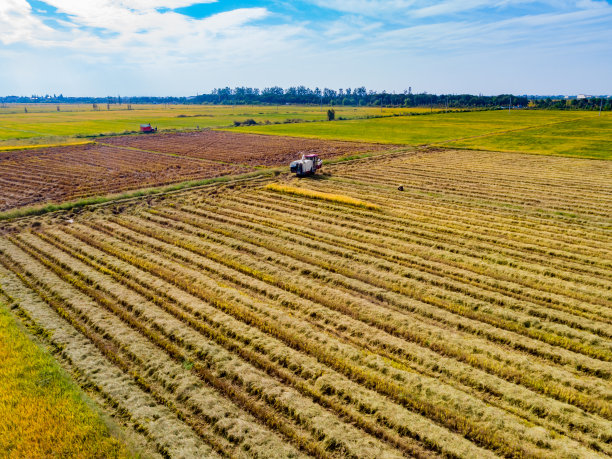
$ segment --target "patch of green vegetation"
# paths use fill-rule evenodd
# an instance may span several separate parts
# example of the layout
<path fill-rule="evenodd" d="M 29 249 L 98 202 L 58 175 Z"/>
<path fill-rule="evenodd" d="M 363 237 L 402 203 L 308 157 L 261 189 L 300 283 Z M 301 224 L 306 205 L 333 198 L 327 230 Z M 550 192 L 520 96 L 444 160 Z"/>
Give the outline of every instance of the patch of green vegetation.
<path fill-rule="evenodd" d="M 99 415 L 85 402 L 80 391 L 60 368 L 51 355 L 34 344 L 19 326 L 4 303 L 0 303 L 0 420 L 0 452 L 9 457 L 128 457 L 126 447 L 113 437 Z"/>
<path fill-rule="evenodd" d="M 440 113 L 429 116 L 411 116 L 313 123 L 241 127 L 236 129 L 242 132 L 353 141 L 415 145 L 438 144 L 442 146 L 485 150 L 522 152 L 604 159 L 610 159 L 612 155 L 612 116 L 607 114 L 600 117 L 596 113 L 572 111 L 534 110 L 516 110 L 509 113 L 505 111 L 482 111 L 462 113 Z"/>
<path fill-rule="evenodd" d="M 232 126 L 236 120 L 250 119 L 257 123 L 287 123 L 293 120 L 314 121 L 327 119 L 327 107 L 311 106 L 233 106 L 179 105 L 162 106 L 150 105 L 133 105 L 130 111 L 126 106 L 111 106 L 109 111 L 102 105 L 100 110 L 92 110 L 92 105 L 68 106 L 59 111 L 50 111 L 48 106 L 27 106 L 28 112 L 24 113 L 24 106 L 18 112 L 14 106 L 0 110 L 0 146 L 57 143 L 62 143 L 67 138 L 120 134 L 138 131 L 140 123 L 150 123 L 162 130 L 175 130 L 211 128 Z M 382 111 L 374 107 L 334 107 L 339 117 L 349 119 L 376 116 L 388 116 L 424 112 L 419 108 L 387 108 Z"/>
<path fill-rule="evenodd" d="M 549 125 L 526 130 L 504 133 L 480 138 L 460 140 L 446 144 L 444 146 L 488 150 L 521 152 L 598 159 L 612 159 L 612 116 L 607 115 L 592 117 L 560 124 Z"/>

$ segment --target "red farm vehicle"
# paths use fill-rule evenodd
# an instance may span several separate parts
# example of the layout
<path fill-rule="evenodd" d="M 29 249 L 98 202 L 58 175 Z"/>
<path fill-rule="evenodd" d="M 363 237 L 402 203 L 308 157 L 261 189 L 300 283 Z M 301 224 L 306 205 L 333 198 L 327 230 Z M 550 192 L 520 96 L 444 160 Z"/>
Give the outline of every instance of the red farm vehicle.
<path fill-rule="evenodd" d="M 143 133 L 153 133 L 157 132 L 157 127 L 153 128 L 150 123 L 146 124 L 141 124 L 140 127 L 140 132 Z"/>

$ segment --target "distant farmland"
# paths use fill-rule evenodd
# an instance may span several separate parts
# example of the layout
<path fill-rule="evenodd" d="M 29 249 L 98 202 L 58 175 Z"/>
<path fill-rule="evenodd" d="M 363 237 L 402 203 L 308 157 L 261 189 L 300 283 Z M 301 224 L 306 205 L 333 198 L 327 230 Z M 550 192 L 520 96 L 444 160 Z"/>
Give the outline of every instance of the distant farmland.
<path fill-rule="evenodd" d="M 291 161 L 298 159 L 304 154 L 318 154 L 323 160 L 363 153 L 382 152 L 400 147 L 400 145 L 392 145 L 358 142 L 335 141 L 289 137 L 256 135 L 243 133 L 207 130 L 203 131 L 176 133 L 166 133 L 153 136 L 134 135 L 113 137 L 103 140 L 106 144 L 164 153 L 168 153 L 193 158 L 255 166 L 288 166 Z"/>
<path fill-rule="evenodd" d="M 252 119 L 260 123 L 283 123 L 289 121 L 321 121 L 327 118 L 327 107 L 294 105 L 266 106 L 259 105 L 255 106 L 167 105 L 132 105 L 132 109 L 128 111 L 126 103 L 120 106 L 111 104 L 108 110 L 105 104 L 101 104 L 98 110 L 93 110 L 91 105 L 61 105 L 60 112 L 56 111 L 56 105 L 40 104 L 26 106 L 8 104 L 6 108 L 0 107 L 0 149 L 18 145 L 25 145 L 71 143 L 78 141 L 75 137 L 91 136 L 96 137 L 102 134 L 120 134 L 126 132 L 138 131 L 140 123 L 150 123 L 161 130 L 199 129 L 232 126 L 234 122 Z M 382 109 L 374 107 L 333 107 L 338 118 L 357 118 L 371 116 L 391 116 L 395 114 L 420 113 L 428 113 L 430 108 L 388 108 Z"/>
<path fill-rule="evenodd" d="M 520 152 L 601 159 L 612 159 L 612 116 L 605 113 L 600 117 L 597 113 L 579 111 L 527 110 L 496 110 L 465 113 L 437 113 L 427 116 L 409 116 L 327 122 L 240 127 L 240 131 L 264 134 L 304 137 L 322 139 L 416 145 L 434 145 L 485 150 Z"/>
<path fill-rule="evenodd" d="M 111 205 L 84 214 L 57 214 L 4 224 L 0 244 L 0 300 L 39 325 L 84 387 L 94 388 L 107 409 L 144 438 L 161 455 L 292 457 L 603 457 L 612 453 L 612 162 L 477 151 L 429 150 L 422 152 L 398 152 L 327 166 L 317 180 L 262 178 L 211 186 L 123 206 Z"/>

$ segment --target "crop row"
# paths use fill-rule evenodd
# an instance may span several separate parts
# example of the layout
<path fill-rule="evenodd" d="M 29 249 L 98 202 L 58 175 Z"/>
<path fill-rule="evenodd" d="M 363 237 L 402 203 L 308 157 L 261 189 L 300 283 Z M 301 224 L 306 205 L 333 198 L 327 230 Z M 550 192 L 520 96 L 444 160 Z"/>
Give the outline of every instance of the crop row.
<path fill-rule="evenodd" d="M 112 232 L 115 236 L 118 234 L 117 230 L 113 228 L 112 231 L 109 231 L 109 233 Z M 126 250 L 126 247 L 122 246 L 121 248 L 122 250 Z M 160 260 L 158 258 L 154 261 L 156 262 L 160 262 Z M 139 245 L 142 244 L 142 241 L 141 241 Z M 138 256 L 141 256 L 139 253 Z M 166 255 L 168 255 L 167 253 Z M 193 261 L 192 262 L 193 264 Z"/>
<path fill-rule="evenodd" d="M 326 281 L 327 277 L 335 290 L 344 284 L 346 291 L 357 291 L 363 295 L 368 295 L 369 291 L 375 290 L 376 286 L 371 283 L 371 278 L 365 277 L 366 285 L 361 286 L 354 282 L 347 284 L 348 278 L 343 279 L 332 273 L 342 273 L 349 276 L 352 275 L 342 268 L 342 262 L 330 259 L 328 255 L 313 253 L 312 250 L 298 252 L 294 249 L 286 249 L 292 245 L 278 244 L 278 241 L 271 240 L 267 243 L 265 237 L 250 237 L 257 229 L 250 227 L 250 231 L 246 234 L 238 228 L 231 228 L 232 237 L 276 253 L 292 257 L 295 261 L 291 263 L 270 257 L 270 253 L 262 252 L 258 258 L 280 264 L 281 269 L 288 269 L 292 271 L 299 271 L 304 275 L 310 277 L 306 271 L 309 266 L 319 266 L 321 270 L 311 272 L 316 282 Z M 123 225 L 144 234 L 191 250 L 201 255 L 205 253 L 200 248 L 176 238 L 176 230 L 186 231 L 193 234 L 202 235 L 193 229 L 193 225 L 220 233 L 229 232 L 218 224 L 214 225 L 208 225 L 197 222 L 192 219 L 182 218 L 176 214 L 171 216 L 177 221 L 189 221 L 192 226 L 191 230 L 186 225 L 174 224 L 175 236 L 166 236 L 162 227 L 151 228 L 141 222 L 135 225 L 124 222 L 119 222 Z M 311 292 L 320 292 L 325 289 L 324 285 L 315 285 L 311 287 L 305 284 L 300 288 L 290 285 L 284 286 L 282 282 L 269 275 L 265 276 L 249 273 L 243 269 L 242 274 L 250 274 L 289 290 L 299 289 L 296 293 L 301 297 L 311 299 L 332 308 L 338 308 L 338 302 L 332 297 L 333 290 L 328 294 Z M 389 328 L 391 323 L 399 323 L 400 319 L 385 321 L 375 316 L 366 320 L 388 331 L 394 334 L 402 334 L 397 329 Z M 522 371 L 513 372 L 506 368 L 504 373 L 512 380 L 530 380 L 524 375 L 521 379 Z M 386 295 L 385 302 L 391 305 L 401 305 L 401 301 L 396 303 Z M 552 386 L 545 384 L 548 388 L 543 392 L 554 394 L 558 390 L 552 390 Z M 385 304 L 373 295 L 367 301 Z M 213 255 L 217 261 L 223 262 L 228 266 L 233 266 L 231 261 L 225 261 Z M 219 238 L 218 243 L 227 245 L 228 241 Z M 302 245 L 302 241 L 296 240 L 292 242 Z M 576 392 L 572 399 L 577 395 L 579 399 L 583 397 Z M 565 393 L 568 388 L 563 388 L 560 392 Z M 334 267 L 333 272 L 329 270 L 330 265 Z M 165 223 L 161 220 L 156 219 L 160 223 Z M 455 352 L 452 356 L 460 355 Z M 356 278 L 354 273 L 351 278 Z M 206 239 L 211 240 L 210 235 Z M 244 245 L 240 249 L 245 250 Z M 328 270 L 328 274 L 323 273 Z M 495 363 L 494 367 L 499 366 Z M 268 267 L 267 272 L 270 272 Z"/>
<path fill-rule="evenodd" d="M 367 374 L 363 369 L 342 360 L 338 361 L 334 358 L 334 353 L 327 355 L 311 339 L 304 342 L 290 330 L 295 328 L 295 325 L 291 325 L 289 330 L 285 330 L 284 326 L 280 323 L 273 327 L 270 317 L 264 318 L 248 310 L 248 304 L 241 306 L 232 302 L 228 302 L 221 300 L 207 300 L 212 304 L 234 317 L 275 337 L 296 350 L 305 352 L 317 358 L 321 362 L 330 366 L 335 370 L 358 382 L 364 383 L 363 379 Z M 376 390 L 380 383 L 385 390 L 382 395 L 392 396 L 401 404 L 410 406 L 414 403 L 422 410 L 430 410 L 434 413 L 438 413 L 437 408 L 430 404 L 418 401 L 407 400 L 401 395 L 406 392 L 406 388 L 401 389 L 391 382 L 393 389 L 388 388 L 373 375 L 364 381 L 369 382 L 368 388 Z M 193 280 L 181 280 L 188 275 L 176 275 L 157 273 L 158 276 L 162 276 L 167 281 L 177 284 L 184 290 L 202 299 L 210 298 L 212 294 L 210 288 L 202 289 L 192 284 Z M 154 261 L 145 262 L 142 266 L 143 261 L 138 261 L 140 268 L 149 271 L 161 269 L 160 266 L 171 269 L 156 256 Z M 151 257 L 142 253 L 134 254 L 134 250 L 129 250 L 133 262 Z M 107 251 L 114 251 L 113 255 L 118 256 L 127 252 L 122 244 L 121 249 L 112 249 L 107 246 L 102 248 Z M 456 420 L 458 426 L 463 426 L 460 420 Z M 448 419 L 440 413 L 437 417 Z M 259 307 L 267 307 L 262 303 Z M 90 239 L 91 244 L 96 239 Z M 449 422 L 454 422 L 452 417 Z M 468 429 L 465 425 L 462 429 Z"/>
<path fill-rule="evenodd" d="M 562 319 L 552 314 L 550 310 L 545 307 L 542 312 L 538 314 L 537 309 L 533 309 L 530 305 L 530 314 L 534 314 L 538 315 L 542 318 L 546 319 L 547 317 L 554 321 L 565 321 L 571 324 L 575 320 L 570 318 Z M 470 295 L 476 295 L 476 298 L 480 297 L 482 299 L 490 300 L 494 297 L 482 297 L 482 291 L 480 294 L 476 289 L 469 287 L 462 287 L 462 289 Z M 576 314 L 575 309 L 577 305 L 573 305 L 564 306 L 562 302 L 557 308 L 569 314 Z M 441 281 L 434 281 L 442 284 L 443 285 L 450 286 L 449 289 L 457 291 L 457 285 L 453 286 L 451 281 L 446 280 L 442 279 Z M 601 330 L 598 328 L 600 324 L 594 322 L 592 326 L 592 331 L 597 334 L 606 334 L 605 330 Z M 267 212 L 266 216 L 261 215 L 256 218 L 264 221 L 267 220 L 269 221 L 269 217 L 276 211 L 272 210 Z M 592 312 L 588 310 L 584 310 L 582 313 L 583 316 L 593 319 L 597 317 L 592 315 Z M 326 226 L 325 231 L 321 231 L 320 234 L 329 234 L 330 231 L 333 231 L 333 227 L 330 225 Z M 536 293 L 536 298 L 540 298 L 542 299 L 541 303 L 547 306 L 545 301 L 547 297 Z M 500 299 L 499 298 L 495 301 L 496 305 L 498 303 L 504 306 L 504 302 L 499 303 Z M 575 326 L 579 328 L 584 328 L 584 326 L 580 324 L 576 323 Z M 404 277 L 409 277 L 408 273 L 405 272 L 401 275 Z M 350 237 L 354 232 L 349 233 L 344 233 L 345 235 Z M 320 220 L 314 224 L 321 226 Z M 421 278 L 419 280 L 423 280 L 423 273 L 420 274 Z M 553 296 L 556 303 L 559 299 Z M 515 301 L 514 309 L 518 308 Z M 339 230 L 337 231 L 341 233 L 343 231 Z M 577 314 L 581 314 L 579 310 Z M 307 224 L 309 222 L 304 222 Z M 481 287 L 477 287 L 478 289 Z M 550 300 L 547 302 L 551 302 Z M 565 302 L 567 303 L 567 299 Z M 243 208 L 244 211 L 244 205 Z"/>
<path fill-rule="evenodd" d="M 406 215 L 403 219 L 347 209 L 342 210 L 347 217 L 341 221 L 332 219 L 334 212 L 339 211 L 337 206 L 318 205 L 315 210 L 307 209 L 296 200 L 289 198 L 280 203 L 272 197 L 261 195 L 252 195 L 233 199 L 254 208 L 260 207 L 260 213 L 270 210 L 289 210 L 297 215 L 310 215 L 311 226 L 316 226 L 319 220 L 332 222 L 326 226 L 335 227 L 353 237 L 359 234 L 364 234 L 363 238 L 368 237 L 375 241 L 380 239 L 371 235 L 384 235 L 404 244 L 408 243 L 415 247 L 434 249 L 447 259 L 454 259 L 459 255 L 466 255 L 476 261 L 480 260 L 489 261 L 499 266 L 507 266 L 513 270 L 518 269 L 541 275 L 540 278 L 546 280 L 547 277 L 573 282 L 572 289 L 579 288 L 581 284 L 594 285 L 608 290 L 612 284 L 608 279 L 610 275 L 607 270 L 593 268 L 587 263 L 580 264 L 574 261 L 557 260 L 546 253 L 532 253 L 520 250 L 514 247 L 506 248 L 502 246 L 496 250 L 495 242 L 486 243 L 464 240 L 456 234 L 452 237 L 439 237 L 435 227 L 428 232 L 413 227 L 419 224 L 412 221 L 410 215 Z M 356 229 L 359 233 L 346 231 L 346 227 Z M 387 226 L 398 226 L 395 231 Z M 443 222 L 438 222 L 438 227 L 443 227 Z M 317 215 L 316 221 L 312 219 L 312 215 Z M 232 207 L 232 201 L 227 203 Z M 384 224 L 388 221 L 389 225 Z"/>

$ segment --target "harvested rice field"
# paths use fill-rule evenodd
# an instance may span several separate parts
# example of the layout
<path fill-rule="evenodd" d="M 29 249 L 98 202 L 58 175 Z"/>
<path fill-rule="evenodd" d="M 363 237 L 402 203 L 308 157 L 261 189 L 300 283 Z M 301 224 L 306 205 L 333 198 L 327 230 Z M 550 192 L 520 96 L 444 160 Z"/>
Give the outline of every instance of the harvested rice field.
<path fill-rule="evenodd" d="M 397 148 L 397 145 L 387 145 L 371 143 L 328 140 L 249 134 L 221 131 L 206 130 L 196 132 L 162 133 L 155 135 L 137 135 L 113 137 L 103 140 L 107 144 L 141 149 L 151 151 L 175 154 L 196 158 L 257 166 L 272 166 L 287 165 L 304 154 L 317 154 L 326 159 L 366 152 L 379 152 Z"/>
<path fill-rule="evenodd" d="M 19 207 L 52 202 L 57 202 L 97 195 L 107 194 L 182 181 L 209 178 L 247 172 L 251 169 L 242 166 L 216 163 L 90 143 L 82 145 L 41 148 L 0 152 L 0 212 Z"/>
<path fill-rule="evenodd" d="M 612 455 L 612 162 L 479 151 L 423 150 L 389 154 L 324 166 L 324 174 L 309 179 L 259 177 L 203 187 L 76 213 L 57 213 L 2 224 L 0 240 L 0 300 L 40 329 L 60 360 L 118 421 L 142 438 L 144 451 L 167 457 L 581 457 L 604 457 Z"/>

